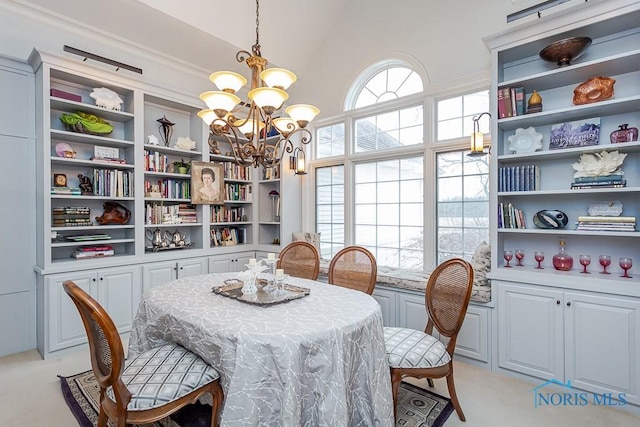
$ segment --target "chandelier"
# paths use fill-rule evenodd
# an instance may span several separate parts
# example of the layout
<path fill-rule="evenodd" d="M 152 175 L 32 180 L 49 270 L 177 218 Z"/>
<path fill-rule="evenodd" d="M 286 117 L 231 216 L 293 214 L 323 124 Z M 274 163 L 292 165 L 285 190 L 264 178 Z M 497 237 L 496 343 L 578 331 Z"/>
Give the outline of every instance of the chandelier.
<path fill-rule="evenodd" d="M 228 71 L 213 72 L 209 78 L 219 90 L 203 92 L 200 97 L 208 107 L 198 112 L 198 116 L 209 126 L 210 133 L 208 143 L 213 154 L 221 154 L 217 142 L 226 141 L 230 146 L 234 162 L 240 165 L 262 166 L 267 168 L 279 165 L 285 153 L 292 153 L 294 149 L 292 138 L 296 134 L 301 144 L 310 144 L 312 137 L 311 133 L 306 127 L 319 112 L 319 108 L 306 104 L 297 104 L 282 108 L 289 96 L 285 90 L 298 79 L 293 72 L 280 68 L 266 68 L 268 61 L 261 56 L 259 38 L 259 1 L 256 0 L 256 42 L 252 47 L 252 53 L 242 50 L 235 55 L 238 62 L 245 62 L 251 71 L 251 88 L 248 92 L 248 101 L 243 102 L 236 94 L 247 82 L 246 78 L 240 74 Z"/>

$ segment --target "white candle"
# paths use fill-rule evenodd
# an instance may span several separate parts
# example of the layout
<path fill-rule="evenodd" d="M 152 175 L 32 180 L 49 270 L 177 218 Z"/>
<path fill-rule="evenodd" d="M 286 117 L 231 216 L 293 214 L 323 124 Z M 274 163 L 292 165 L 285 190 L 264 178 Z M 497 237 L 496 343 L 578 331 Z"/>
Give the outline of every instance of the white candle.
<path fill-rule="evenodd" d="M 281 279 L 283 278 L 285 274 L 283 269 L 276 269 L 276 278 Z"/>
<path fill-rule="evenodd" d="M 257 262 L 255 258 L 251 258 L 250 260 L 249 258 L 249 266 L 255 266 Z"/>
<path fill-rule="evenodd" d="M 274 261 L 275 259 L 275 253 L 268 253 L 267 256 L 267 260 L 270 261 Z"/>

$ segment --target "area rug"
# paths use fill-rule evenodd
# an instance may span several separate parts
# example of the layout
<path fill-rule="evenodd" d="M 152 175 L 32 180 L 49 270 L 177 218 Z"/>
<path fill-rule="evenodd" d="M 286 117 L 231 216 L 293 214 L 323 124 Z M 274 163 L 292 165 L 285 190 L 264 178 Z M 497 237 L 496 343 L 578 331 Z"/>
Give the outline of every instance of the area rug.
<path fill-rule="evenodd" d="M 453 406 L 449 399 L 413 385 L 404 382 L 400 384 L 397 426 L 408 427 L 441 427 L 453 411 Z M 99 389 L 92 371 L 88 371 L 68 377 L 59 376 L 63 395 L 70 409 L 81 427 L 92 427 L 97 425 Z M 210 427 L 211 407 L 207 405 L 197 403 L 186 407 L 169 417 L 152 424 L 145 424 L 144 427 Z"/>

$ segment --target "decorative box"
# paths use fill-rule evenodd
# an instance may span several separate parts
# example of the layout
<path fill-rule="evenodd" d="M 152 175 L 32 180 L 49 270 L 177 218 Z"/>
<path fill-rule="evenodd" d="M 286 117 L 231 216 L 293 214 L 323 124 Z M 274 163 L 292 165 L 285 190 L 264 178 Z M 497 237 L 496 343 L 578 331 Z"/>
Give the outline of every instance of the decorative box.
<path fill-rule="evenodd" d="M 51 96 L 65 99 L 78 102 L 82 102 L 82 97 L 79 95 L 74 94 L 70 93 L 57 89 L 52 88 L 51 90 L 50 88 L 50 94 Z"/>

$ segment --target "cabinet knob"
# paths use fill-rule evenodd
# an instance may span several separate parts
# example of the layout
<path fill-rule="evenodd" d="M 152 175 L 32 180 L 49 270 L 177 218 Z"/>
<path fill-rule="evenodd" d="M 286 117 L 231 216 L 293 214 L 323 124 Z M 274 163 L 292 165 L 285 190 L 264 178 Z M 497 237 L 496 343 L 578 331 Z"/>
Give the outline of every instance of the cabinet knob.
<path fill-rule="evenodd" d="M 181 265 L 180 270 L 183 270 L 183 267 Z"/>
<path fill-rule="evenodd" d="M 569 307 L 571 306 L 571 302 L 567 302 L 566 304 L 568 308 Z"/>
<path fill-rule="evenodd" d="M 559 301 L 558 299 L 556 302 L 557 305 L 560 305 L 561 303 L 560 299 Z"/>
<path fill-rule="evenodd" d="M 104 279 L 104 277 L 100 277 L 100 280 L 103 281 Z"/>
<path fill-rule="evenodd" d="M 97 280 L 94 278 L 90 279 L 94 282 Z"/>

